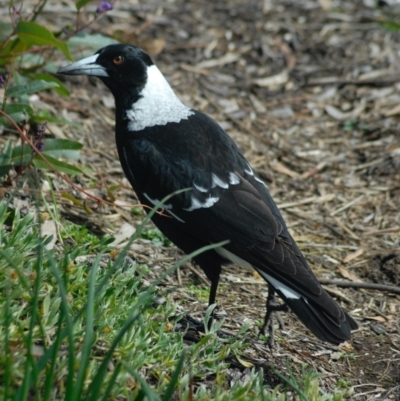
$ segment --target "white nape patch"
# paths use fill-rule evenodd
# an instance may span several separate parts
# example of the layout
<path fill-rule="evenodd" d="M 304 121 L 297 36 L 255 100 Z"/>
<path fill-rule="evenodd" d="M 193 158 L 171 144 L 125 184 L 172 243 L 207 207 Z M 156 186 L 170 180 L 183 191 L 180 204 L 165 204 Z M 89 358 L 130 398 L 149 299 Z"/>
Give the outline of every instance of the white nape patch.
<path fill-rule="evenodd" d="M 259 269 L 255 268 L 260 275 L 267 281 L 277 290 L 278 290 L 287 298 L 296 299 L 300 299 L 301 295 L 297 292 Z M 215 248 L 215 251 L 221 256 L 240 266 L 247 268 L 254 268 L 251 264 L 229 251 L 222 247 L 218 247 L 220 248 Z"/>
<path fill-rule="evenodd" d="M 218 186 L 225 189 L 229 187 L 229 184 L 221 180 L 217 175 L 213 174 L 212 175 L 212 188 Z"/>
<path fill-rule="evenodd" d="M 235 173 L 231 172 L 229 174 L 229 183 L 232 185 L 236 185 L 240 183 L 240 179 L 239 178 Z"/>
<path fill-rule="evenodd" d="M 169 214 L 179 221 L 183 223 L 185 223 L 185 221 L 180 218 L 170 210 L 172 210 L 172 205 L 170 204 L 165 204 L 161 206 L 167 211 L 168 215 Z M 153 204 L 154 207 L 159 201 L 157 199 L 153 199 L 149 197 L 146 193 L 142 194 L 149 200 L 149 202 Z"/>
<path fill-rule="evenodd" d="M 208 189 L 199 185 L 195 184 L 194 183 L 194 187 L 199 191 L 204 193 L 208 192 Z"/>
<path fill-rule="evenodd" d="M 187 211 L 192 211 L 196 209 L 204 208 L 208 208 L 214 205 L 220 199 L 217 197 L 213 197 L 209 196 L 206 200 L 205 202 L 202 202 L 195 197 L 193 196 L 191 196 L 191 205 L 189 208 L 183 209 Z"/>
<path fill-rule="evenodd" d="M 165 125 L 173 122 L 177 123 L 186 118 L 194 114 L 194 111 L 182 104 L 175 94 L 163 75 L 154 64 L 147 69 L 147 81 L 141 93 L 141 98 L 133 104 L 131 109 L 126 112 L 126 116 L 130 121 L 127 128 L 131 131 L 139 131 L 145 128 L 160 125 Z"/>

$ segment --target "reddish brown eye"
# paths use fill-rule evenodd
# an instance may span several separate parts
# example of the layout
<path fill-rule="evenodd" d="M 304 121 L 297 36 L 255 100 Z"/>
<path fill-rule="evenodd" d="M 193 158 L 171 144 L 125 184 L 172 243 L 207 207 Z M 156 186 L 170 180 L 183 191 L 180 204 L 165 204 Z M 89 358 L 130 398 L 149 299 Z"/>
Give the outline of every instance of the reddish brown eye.
<path fill-rule="evenodd" d="M 113 59 L 113 63 L 116 65 L 119 65 L 123 63 L 124 61 L 124 57 L 120 55 L 118 56 Z"/>

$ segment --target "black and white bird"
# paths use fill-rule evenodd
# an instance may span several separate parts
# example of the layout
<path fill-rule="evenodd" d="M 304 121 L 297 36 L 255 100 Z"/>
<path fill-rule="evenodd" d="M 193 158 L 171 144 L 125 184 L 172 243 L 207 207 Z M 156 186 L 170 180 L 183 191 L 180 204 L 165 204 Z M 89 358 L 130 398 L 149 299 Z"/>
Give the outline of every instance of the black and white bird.
<path fill-rule="evenodd" d="M 264 329 L 270 318 L 271 312 L 284 309 L 274 301 L 275 291 L 285 303 L 319 339 L 335 344 L 350 339 L 352 330 L 357 328 L 357 324 L 332 298 L 321 286 L 289 232 L 281 214 L 264 184 L 257 176 L 235 143 L 212 118 L 181 103 L 162 74 L 149 56 L 142 49 L 129 45 L 117 44 L 102 48 L 96 54 L 60 69 L 57 73 L 68 75 L 87 75 L 99 77 L 112 93 L 115 99 L 116 143 L 123 170 L 142 204 L 153 205 L 171 193 L 186 188 L 192 189 L 172 197 L 164 207 L 166 216 L 156 214 L 152 219 L 156 226 L 185 253 L 190 253 L 206 245 L 229 240 L 228 244 L 195 257 L 195 261 L 204 271 L 211 283 L 209 303 L 214 305 L 222 264 L 232 262 L 243 267 L 253 267 L 270 285 Z"/>

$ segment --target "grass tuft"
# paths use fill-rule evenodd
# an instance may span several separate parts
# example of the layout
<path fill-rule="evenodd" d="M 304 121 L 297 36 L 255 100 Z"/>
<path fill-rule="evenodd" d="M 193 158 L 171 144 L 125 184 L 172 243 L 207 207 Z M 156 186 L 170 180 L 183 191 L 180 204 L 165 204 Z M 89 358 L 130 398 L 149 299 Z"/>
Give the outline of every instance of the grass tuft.
<path fill-rule="evenodd" d="M 135 238 L 139 237 L 148 217 L 123 251 L 113 261 L 105 252 L 106 242 L 96 242 L 83 229 L 67 228 L 69 239 L 76 243 L 74 247 L 67 246 L 46 250 L 45 245 L 48 240 L 40 238 L 40 224 L 31 214 L 21 217 L 17 211 L 11 212 L 3 202 L 0 207 L 0 304 L 2 324 L 0 328 L 0 340 L 4 345 L 5 352 L 0 355 L 0 390 L 5 400 L 24 401 L 32 399 L 45 401 L 52 400 L 88 401 L 109 400 L 146 400 L 163 401 L 188 399 L 226 401 L 231 400 L 248 401 L 257 399 L 271 401 L 284 400 L 287 388 L 302 400 L 339 401 L 343 398 L 328 398 L 320 391 L 316 376 L 305 375 L 303 381 L 297 383 L 293 377 L 282 379 L 287 386 L 270 389 L 264 385 L 262 370 L 246 369 L 246 380 L 231 380 L 228 357 L 240 356 L 245 346 L 241 331 L 235 338 L 221 339 L 216 333 L 223 323 L 214 323 L 197 344 L 185 345 L 182 333 L 175 332 L 169 318 L 177 315 L 177 309 L 171 296 L 167 294 L 165 304 L 159 305 L 154 302 L 157 286 L 165 277 L 194 255 L 185 256 L 149 286 L 144 284 L 148 268 L 126 257 L 127 250 Z M 206 322 L 211 316 L 210 308 L 206 314 Z M 93 261 L 93 249 L 99 250 Z"/>

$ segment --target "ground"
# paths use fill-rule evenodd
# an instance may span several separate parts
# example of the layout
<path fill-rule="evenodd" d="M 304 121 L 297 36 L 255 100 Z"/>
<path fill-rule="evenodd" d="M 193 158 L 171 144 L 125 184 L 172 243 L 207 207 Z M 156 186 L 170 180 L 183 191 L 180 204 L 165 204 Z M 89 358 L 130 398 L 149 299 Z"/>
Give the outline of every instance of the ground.
<path fill-rule="evenodd" d="M 400 25 L 396 24 L 400 11 L 395 2 L 312 0 L 298 2 L 273 0 L 253 1 L 228 0 L 221 2 L 196 1 L 142 2 L 131 1 L 118 2 L 110 13 L 89 27 L 125 42 L 140 45 L 148 51 L 184 103 L 209 114 L 233 137 L 261 178 L 266 182 L 292 233 L 319 279 L 336 279 L 400 286 Z M 265 369 L 267 383 L 277 381 L 270 369 L 300 371 L 304 362 L 322 374 L 321 384 L 328 390 L 341 378 L 353 385 L 356 400 L 400 400 L 400 296 L 390 291 L 344 288 L 329 285 L 325 287 L 360 324 L 351 341 L 338 348 L 320 342 L 290 313 L 284 315 L 285 329 L 277 332 L 277 346 L 271 351 L 257 336 L 257 324 L 262 320 L 267 289 L 264 281 L 249 271 L 230 266 L 223 272 L 218 302 L 226 333 L 236 333 L 245 321 L 251 326 L 245 360 Z M 108 189 L 116 184 L 113 194 L 119 204 L 136 204 L 137 200 L 121 171 L 114 142 L 113 98 L 98 80 L 84 77 L 62 79 L 72 91 L 68 99 L 46 93 L 39 97 L 65 117 L 84 126 L 83 130 L 49 124 L 50 135 L 78 140 L 84 144 L 82 164 L 89 165 L 92 171 L 76 181 L 85 188 L 94 180 L 99 184 L 90 192 L 110 201 Z M 62 208 L 64 218 L 82 223 L 97 233 L 115 234 L 124 223 L 137 227 L 142 216 L 135 221 L 127 209 L 103 204 L 92 216 L 64 201 Z M 207 289 L 207 280 L 198 267 L 187 264 L 164 283 L 165 289 L 175 287 L 174 300 L 194 317 L 203 318 L 206 297 L 193 297 L 186 287 L 197 283 Z M 154 275 L 181 255 L 175 247 L 161 246 L 142 239 L 134 245 L 131 255 L 152 267 Z M 64 24 L 73 21 L 69 6 L 50 6 L 41 18 L 52 25 L 55 15 Z M 61 65 L 67 64 L 60 56 L 56 61 Z M 82 193 L 72 192 L 79 199 Z"/>

